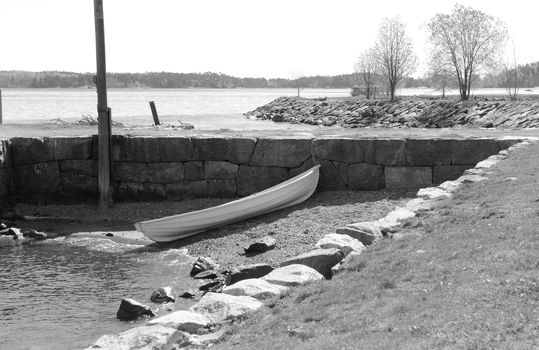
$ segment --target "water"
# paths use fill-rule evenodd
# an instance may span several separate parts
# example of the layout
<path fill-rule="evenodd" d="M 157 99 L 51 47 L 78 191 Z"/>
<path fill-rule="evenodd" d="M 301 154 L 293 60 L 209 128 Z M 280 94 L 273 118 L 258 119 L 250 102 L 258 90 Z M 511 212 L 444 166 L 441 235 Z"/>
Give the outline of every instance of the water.
<path fill-rule="evenodd" d="M 198 129 L 217 129 L 221 128 L 240 129 L 267 129 L 275 128 L 274 123 L 246 120 L 242 114 L 282 96 L 297 96 L 296 89 L 108 89 L 108 104 L 112 109 L 113 120 L 129 125 L 151 125 L 153 121 L 148 102 L 154 100 L 162 122 L 174 122 L 178 120 L 193 124 Z M 3 105 L 3 123 L 26 123 L 47 122 L 59 118 L 68 121 L 80 120 L 82 115 L 91 115 L 96 118 L 96 110 L 97 98 L 95 89 L 2 89 Z M 302 89 L 300 93 L 302 97 L 312 98 L 317 97 L 342 97 L 350 95 L 350 89 Z M 397 94 L 402 96 L 421 95 L 441 95 L 440 91 L 427 88 L 417 88 L 413 89 L 398 89 Z M 506 95 L 505 89 L 475 89 L 473 95 Z M 537 94 L 538 88 L 518 90 L 521 95 Z M 446 91 L 446 95 L 458 95 L 458 91 L 454 89 Z"/>
<path fill-rule="evenodd" d="M 197 287 L 196 282 L 187 277 L 193 262 L 182 249 L 159 250 L 142 246 L 114 242 L 108 239 L 75 237 L 57 239 L 29 244 L 16 244 L 5 238 L 0 239 L 0 349 L 74 349 L 87 347 L 103 334 L 115 334 L 133 327 L 134 323 L 122 322 L 116 319 L 116 312 L 122 298 L 129 297 L 151 306 L 158 315 L 166 312 L 165 306 L 151 303 L 149 297 L 156 286 L 171 285 L 177 292 Z M 179 300 L 171 308 L 178 309 L 187 309 L 192 302 Z M 147 321 L 134 322 L 142 325 Z"/>
<path fill-rule="evenodd" d="M 240 122 L 246 122 L 242 114 L 282 96 L 297 96 L 297 91 L 293 89 L 109 89 L 108 94 L 108 104 L 111 108 L 113 120 L 129 125 L 151 125 L 153 121 L 148 101 L 155 101 L 158 113 L 162 122 L 173 122 L 179 120 L 193 124 L 198 128 L 227 127 L 225 119 L 235 119 Z M 59 118 L 68 121 L 80 120 L 83 114 L 97 117 L 96 112 L 97 97 L 94 89 L 2 89 L 3 103 L 3 117 L 4 123 L 27 123 L 44 122 Z M 301 91 L 301 97 L 332 97 L 349 96 L 350 89 L 305 89 Z M 204 120 L 210 117 L 210 121 Z"/>

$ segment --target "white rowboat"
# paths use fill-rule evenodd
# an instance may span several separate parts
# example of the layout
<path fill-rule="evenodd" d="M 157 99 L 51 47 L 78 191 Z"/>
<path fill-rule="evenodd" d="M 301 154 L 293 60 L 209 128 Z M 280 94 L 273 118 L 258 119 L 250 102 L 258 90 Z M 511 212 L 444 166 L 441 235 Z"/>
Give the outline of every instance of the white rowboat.
<path fill-rule="evenodd" d="M 311 196 L 317 187 L 318 181 L 320 164 L 286 181 L 265 190 L 237 200 L 217 206 L 209 208 L 162 218 L 135 223 L 136 229 L 151 239 L 158 242 L 166 242 L 188 237 L 212 228 L 220 227 L 226 224 L 242 220 L 284 208 L 303 202 Z"/>

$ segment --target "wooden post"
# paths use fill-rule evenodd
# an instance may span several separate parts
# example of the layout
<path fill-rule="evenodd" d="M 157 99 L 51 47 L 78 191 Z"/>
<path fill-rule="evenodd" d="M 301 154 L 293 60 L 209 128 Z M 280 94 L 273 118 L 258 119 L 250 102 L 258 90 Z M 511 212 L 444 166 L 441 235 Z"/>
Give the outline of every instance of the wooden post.
<path fill-rule="evenodd" d="M 160 125 L 160 123 L 158 115 L 154 101 L 151 101 L 149 102 L 153 118 L 154 122 L 154 123 L 156 126 Z"/>
<path fill-rule="evenodd" d="M 96 51 L 97 71 L 96 80 L 98 103 L 97 102 L 98 120 L 98 154 L 99 158 L 98 167 L 99 208 L 101 212 L 105 212 L 112 204 L 110 185 L 111 161 L 111 125 L 110 110 L 107 103 L 106 70 L 105 42 L 104 31 L 103 0 L 94 0 L 94 12 L 96 40 Z"/>
<path fill-rule="evenodd" d="M 2 111 L 2 92 L 0 88 L 0 124 L 4 123 L 3 122 Z"/>

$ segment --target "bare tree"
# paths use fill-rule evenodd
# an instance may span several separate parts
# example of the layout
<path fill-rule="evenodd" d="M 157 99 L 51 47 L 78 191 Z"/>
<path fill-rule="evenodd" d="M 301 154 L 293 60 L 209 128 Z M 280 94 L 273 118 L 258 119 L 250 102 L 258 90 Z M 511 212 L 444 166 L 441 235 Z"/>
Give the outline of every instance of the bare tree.
<path fill-rule="evenodd" d="M 504 86 L 505 84 L 510 100 L 516 100 L 518 96 L 519 88 L 521 81 L 521 75 L 518 68 L 515 51 L 514 42 L 512 44 L 512 62 L 506 61 L 503 66 L 504 70 Z"/>
<path fill-rule="evenodd" d="M 415 71 L 417 63 L 417 58 L 413 50 L 412 42 L 405 30 L 405 26 L 398 17 L 386 18 L 381 25 L 374 50 L 376 56 L 379 72 L 386 78 L 391 101 L 394 100 L 397 84 L 403 79 Z"/>
<path fill-rule="evenodd" d="M 507 37 L 507 31 L 504 23 L 500 20 L 472 8 L 456 4 L 451 14 L 436 14 L 427 25 L 430 31 L 430 40 L 434 47 L 442 52 L 443 59 L 452 63 L 459 89 L 461 100 L 468 100 L 474 78 L 494 67 L 500 62 L 500 54 Z"/>
<path fill-rule="evenodd" d="M 442 99 L 445 99 L 445 93 L 447 88 L 452 82 L 452 75 L 453 71 L 452 69 L 451 62 L 445 59 L 444 58 L 441 51 L 434 48 L 431 50 L 431 54 L 429 64 L 429 75 L 431 76 L 432 82 L 436 84 L 437 88 L 442 91 Z"/>
<path fill-rule="evenodd" d="M 302 79 L 304 76 L 302 72 L 299 68 L 295 68 L 291 70 L 290 74 L 293 84 L 297 91 L 297 97 L 300 97 L 300 91 L 302 88 L 303 79 Z"/>
<path fill-rule="evenodd" d="M 374 48 L 370 48 L 363 51 L 360 55 L 355 65 L 355 72 L 360 74 L 365 90 L 365 95 L 368 100 L 374 94 L 374 88 L 376 76 L 376 67 L 377 69 L 376 56 L 374 50 Z"/>

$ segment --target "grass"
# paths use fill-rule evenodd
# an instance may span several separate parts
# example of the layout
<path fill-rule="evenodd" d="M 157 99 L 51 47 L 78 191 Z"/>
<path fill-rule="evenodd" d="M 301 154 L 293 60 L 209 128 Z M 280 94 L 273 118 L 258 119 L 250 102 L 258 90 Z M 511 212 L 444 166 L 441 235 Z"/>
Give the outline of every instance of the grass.
<path fill-rule="evenodd" d="M 514 152 L 494 169 L 488 181 L 467 185 L 443 206 L 415 219 L 423 225 L 409 224 L 397 237 L 378 242 L 352 261 L 347 270 L 332 279 L 296 289 L 287 297 L 271 301 L 271 308 L 267 308 L 236 326 L 234 334 L 217 345 L 216 349 L 435 349 L 539 349 L 539 165 L 537 161 L 539 144 Z M 516 177 L 515 182 L 507 177 Z"/>

